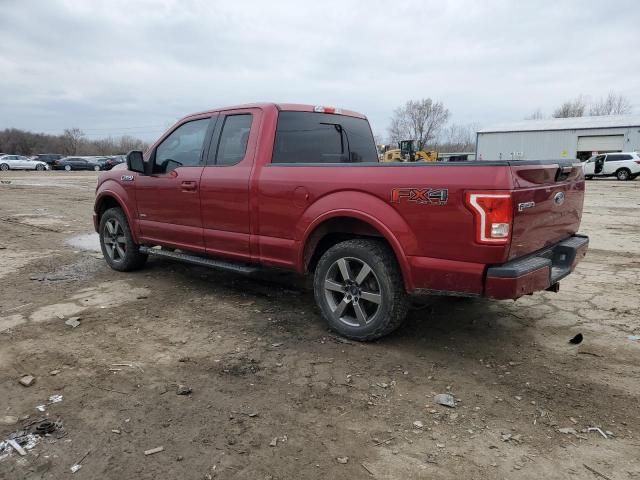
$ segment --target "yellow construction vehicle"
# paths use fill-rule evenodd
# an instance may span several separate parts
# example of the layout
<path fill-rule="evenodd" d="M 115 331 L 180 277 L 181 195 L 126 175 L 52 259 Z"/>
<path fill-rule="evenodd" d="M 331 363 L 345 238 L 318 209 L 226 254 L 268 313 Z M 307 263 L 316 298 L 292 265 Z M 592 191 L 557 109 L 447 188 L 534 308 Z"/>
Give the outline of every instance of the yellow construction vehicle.
<path fill-rule="evenodd" d="M 398 148 L 394 149 L 390 149 L 385 152 L 382 159 L 383 162 L 392 162 L 396 161 L 405 162 L 411 162 L 420 161 L 435 162 L 438 158 L 438 153 L 435 151 L 416 150 L 416 144 L 415 140 L 404 140 L 399 142 Z"/>

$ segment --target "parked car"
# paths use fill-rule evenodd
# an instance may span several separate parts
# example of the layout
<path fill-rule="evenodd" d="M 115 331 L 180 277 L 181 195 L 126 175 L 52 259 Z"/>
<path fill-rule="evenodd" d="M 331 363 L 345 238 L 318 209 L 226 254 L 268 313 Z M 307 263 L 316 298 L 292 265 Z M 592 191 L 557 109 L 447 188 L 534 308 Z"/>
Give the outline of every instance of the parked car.
<path fill-rule="evenodd" d="M 6 171 L 9 170 L 36 170 L 41 171 L 49 168 L 45 162 L 34 160 L 28 157 L 19 155 L 4 155 L 0 157 L 0 170 Z"/>
<path fill-rule="evenodd" d="M 97 171 L 101 170 L 101 166 L 98 162 L 91 158 L 81 157 L 67 157 L 60 159 L 53 162 L 52 166 L 54 170 L 64 170 L 68 171 L 75 170 L 93 170 Z"/>
<path fill-rule="evenodd" d="M 118 155 L 116 156 L 112 156 L 107 158 L 104 165 L 104 170 L 109 170 L 113 168 L 115 166 L 126 162 L 126 156 L 124 155 Z"/>
<path fill-rule="evenodd" d="M 105 260 L 116 271 L 140 269 L 150 255 L 249 274 L 267 266 L 313 275 L 315 299 L 330 327 L 344 336 L 358 340 L 372 340 L 395 330 L 406 318 L 411 296 L 428 294 L 513 299 L 542 290 L 558 291 L 559 281 L 571 273 L 588 249 L 588 238 L 577 234 L 581 218 L 585 187 L 582 164 L 571 160 L 543 161 L 379 162 L 373 137 L 367 118 L 359 113 L 320 106 L 261 104 L 196 113 L 179 121 L 146 152 L 129 152 L 126 168 L 99 174 L 94 211 L 94 224 Z"/>
<path fill-rule="evenodd" d="M 30 158 L 34 159 L 32 160 L 37 160 L 42 161 L 50 165 L 56 160 L 58 160 L 65 157 L 63 156 L 65 155 L 57 154 L 52 154 L 48 153 L 50 154 L 38 154 Z"/>
<path fill-rule="evenodd" d="M 614 176 L 620 181 L 632 180 L 640 175 L 640 155 L 636 152 L 622 152 L 618 153 L 610 153 L 593 156 L 588 159 L 584 164 L 584 168 L 585 178 L 589 180 L 594 177 L 607 177 Z"/>

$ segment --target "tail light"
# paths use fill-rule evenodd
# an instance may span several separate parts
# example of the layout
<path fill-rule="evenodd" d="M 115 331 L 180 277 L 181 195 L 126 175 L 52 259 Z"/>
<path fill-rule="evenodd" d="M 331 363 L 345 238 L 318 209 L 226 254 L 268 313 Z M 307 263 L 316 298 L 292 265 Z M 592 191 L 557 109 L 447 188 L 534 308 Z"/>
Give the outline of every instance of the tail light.
<path fill-rule="evenodd" d="M 513 208 L 511 192 L 490 191 L 485 192 L 466 192 L 466 205 L 474 215 L 474 219 L 476 235 L 476 241 L 482 244 L 503 245 L 508 243 L 511 232 L 511 228 L 513 221 Z"/>
<path fill-rule="evenodd" d="M 635 163 L 640 164 L 640 160 L 635 160 Z"/>

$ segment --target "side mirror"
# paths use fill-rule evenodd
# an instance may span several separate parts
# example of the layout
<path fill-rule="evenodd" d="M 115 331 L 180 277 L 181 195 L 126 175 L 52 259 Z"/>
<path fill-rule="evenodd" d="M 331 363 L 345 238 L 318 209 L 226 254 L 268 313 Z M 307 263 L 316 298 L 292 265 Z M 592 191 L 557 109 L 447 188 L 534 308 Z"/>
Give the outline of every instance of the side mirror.
<path fill-rule="evenodd" d="M 135 172 L 144 174 L 145 168 L 143 157 L 143 151 L 133 150 L 127 154 L 126 158 L 126 162 L 128 170 Z"/>

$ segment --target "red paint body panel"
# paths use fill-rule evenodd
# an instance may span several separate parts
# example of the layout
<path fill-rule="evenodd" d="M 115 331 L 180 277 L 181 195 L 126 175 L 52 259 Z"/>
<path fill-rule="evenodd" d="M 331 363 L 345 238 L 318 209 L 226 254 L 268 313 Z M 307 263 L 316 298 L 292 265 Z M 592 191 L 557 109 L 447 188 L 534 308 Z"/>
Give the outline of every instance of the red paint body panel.
<path fill-rule="evenodd" d="M 517 209 L 517 204 L 533 201 L 536 206 L 516 213 L 514 221 L 509 259 L 517 258 L 550 245 L 577 233 L 580 224 L 583 207 L 585 184 L 581 166 L 578 161 L 572 168 L 567 179 L 559 183 L 555 179 L 558 169 L 557 165 L 538 165 L 512 166 L 515 190 L 513 194 L 513 202 Z M 554 205 L 554 196 L 560 192 L 566 196 L 563 205 Z"/>
<path fill-rule="evenodd" d="M 175 177 L 167 178 L 134 174 L 134 180 L 127 186 L 119 177 L 128 170 L 119 169 L 102 173 L 97 191 L 98 200 L 112 194 L 126 211 L 131 224 L 135 226 L 139 243 L 177 247 L 189 251 L 305 272 L 309 258 L 306 249 L 328 221 L 346 218 L 352 219 L 388 241 L 398 260 L 407 290 L 411 292 L 439 292 L 467 295 L 487 295 L 496 298 L 512 298 L 547 287 L 541 279 L 543 274 L 537 271 L 520 278 L 486 279 L 486 269 L 526 255 L 571 236 L 579 227 L 584 191 L 584 178 L 580 167 L 573 168 L 566 179 L 557 180 L 558 164 L 552 162 L 516 165 L 510 162 L 349 164 L 272 164 L 271 160 L 279 111 L 314 111 L 314 106 L 293 104 L 252 104 L 218 109 L 187 116 L 175 124 L 144 154 L 147 162 L 157 145 L 172 131 L 186 121 L 236 113 L 252 113 L 253 122 L 244 160 L 233 166 L 180 167 Z M 509 239 L 503 246 L 476 243 L 474 216 L 464 201 L 467 191 L 511 191 L 514 208 L 514 219 Z M 447 190 L 446 202 L 435 204 L 412 202 L 402 195 L 392 202 L 391 193 L 394 189 Z M 188 193 L 179 189 L 183 180 L 196 182 L 197 189 Z M 554 205 L 554 197 L 561 190 L 565 196 L 564 206 Z M 367 118 L 356 112 L 341 110 L 339 114 L 360 118 Z M 535 206 L 518 212 L 518 204 L 535 202 Z"/>

